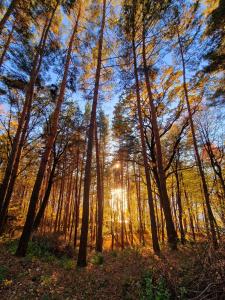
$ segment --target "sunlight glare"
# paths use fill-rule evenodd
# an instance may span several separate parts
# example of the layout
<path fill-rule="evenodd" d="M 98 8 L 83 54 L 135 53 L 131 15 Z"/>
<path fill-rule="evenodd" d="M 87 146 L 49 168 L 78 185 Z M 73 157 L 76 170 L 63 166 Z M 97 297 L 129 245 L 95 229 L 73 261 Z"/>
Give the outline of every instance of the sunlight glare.
<path fill-rule="evenodd" d="M 126 189 L 122 188 L 116 188 L 111 190 L 111 196 L 110 205 L 113 211 L 118 211 L 118 212 L 122 210 L 125 211 L 127 210 L 127 193 Z"/>

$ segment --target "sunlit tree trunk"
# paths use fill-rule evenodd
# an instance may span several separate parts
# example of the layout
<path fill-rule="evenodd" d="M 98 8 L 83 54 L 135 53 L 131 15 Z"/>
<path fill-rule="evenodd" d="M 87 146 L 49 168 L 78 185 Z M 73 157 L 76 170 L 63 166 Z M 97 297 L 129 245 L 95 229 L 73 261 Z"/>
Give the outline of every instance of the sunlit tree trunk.
<path fill-rule="evenodd" d="M 22 130 L 28 116 L 28 109 L 32 100 L 34 89 L 35 82 L 38 74 L 38 67 L 40 64 L 39 55 L 46 41 L 45 37 L 47 38 L 46 32 L 47 22 L 46 23 L 42 32 L 42 34 L 36 54 L 33 63 L 32 71 L 31 72 L 30 79 L 25 97 L 25 103 L 24 103 L 20 118 L 19 117 L 18 125 L 15 136 L 13 139 L 12 147 L 9 156 L 6 168 L 0 189 L 0 211 L 4 202 L 9 183 L 14 164 L 16 157 L 20 140 Z"/>
<path fill-rule="evenodd" d="M 77 194 L 75 194 L 76 199 L 75 206 L 75 224 L 74 241 L 74 248 L 76 248 L 77 244 L 77 242 L 78 228 L 79 224 L 80 208 L 81 194 L 83 179 L 83 175 L 84 167 L 83 169 L 84 161 L 84 153 L 81 161 L 80 174 L 79 185 L 79 189 L 77 190 Z"/>
<path fill-rule="evenodd" d="M 56 106 L 52 116 L 51 122 L 51 126 L 48 138 L 44 152 L 42 156 L 39 168 L 34 186 L 30 200 L 26 221 L 24 227 L 19 243 L 16 253 L 17 256 L 25 256 L 27 250 L 28 244 L 32 230 L 35 214 L 36 205 L 38 200 L 40 190 L 45 172 L 51 151 L 56 137 L 57 131 L 58 121 L 62 103 L 63 103 L 66 86 L 67 77 L 71 58 L 71 54 L 74 40 L 77 30 L 80 13 L 80 8 L 78 14 L 69 43 L 64 70 L 63 78 L 61 83 L 59 95 L 57 99 Z"/>
<path fill-rule="evenodd" d="M 124 238 L 125 230 L 124 213 L 124 170 L 123 163 L 123 159 L 122 157 L 120 164 L 120 178 L 121 194 L 120 198 L 121 198 L 120 202 L 120 206 L 121 224 L 121 249 L 124 250 Z"/>
<path fill-rule="evenodd" d="M 58 6 L 58 1 L 57 4 L 51 13 L 50 20 L 47 19 L 45 25 L 43 29 L 42 34 L 35 57 L 33 63 L 30 78 L 25 97 L 25 101 L 18 123 L 18 125 L 15 136 L 13 140 L 12 147 L 8 160 L 4 176 L 0 190 L 0 211 L 3 204 L 6 196 L 7 190 L 10 184 L 10 190 L 13 191 L 16 176 L 22 149 L 25 141 L 26 135 L 27 130 L 29 122 L 31 110 L 35 84 L 42 62 L 45 47 L 47 39 L 53 19 L 56 10 Z M 8 195 L 9 201 L 11 196 Z M 15 163 L 16 159 L 18 161 Z M 12 179 L 10 178 L 12 174 Z"/>
<path fill-rule="evenodd" d="M 215 220 L 211 206 L 210 201 L 209 193 L 207 184 L 200 156 L 198 148 L 196 136 L 194 124 L 192 116 L 191 108 L 189 98 L 188 90 L 186 80 L 186 70 L 184 54 L 183 47 L 180 37 L 179 30 L 177 30 L 178 38 L 179 50 L 180 50 L 182 66 L 183 78 L 183 86 L 186 103 L 188 112 L 189 120 L 191 129 L 193 144 L 195 155 L 196 163 L 198 167 L 200 176 L 201 178 L 204 195 L 207 212 L 210 226 L 211 236 L 214 248 L 218 248 L 218 244 L 215 227 Z"/>
<path fill-rule="evenodd" d="M 182 179 L 183 186 L 184 196 L 185 198 L 188 211 L 189 219 L 189 223 L 192 234 L 193 239 L 195 242 L 196 238 L 194 225 L 193 218 L 193 217 L 190 205 L 189 198 L 184 184 L 183 177 Z"/>
<path fill-rule="evenodd" d="M 53 181 L 55 173 L 56 166 L 57 162 L 55 161 L 54 160 L 53 164 L 48 181 L 47 187 L 45 193 L 43 200 L 41 204 L 38 212 L 34 221 L 33 229 L 34 231 L 37 230 L 40 224 L 45 212 L 48 202 L 50 196 L 51 190 L 53 183 Z"/>
<path fill-rule="evenodd" d="M 75 165 L 76 171 L 74 180 L 74 184 L 73 189 L 74 193 L 72 194 L 73 202 L 74 203 L 72 208 L 71 209 L 72 219 L 70 225 L 70 230 L 69 238 L 70 242 L 72 238 L 72 234 L 74 227 L 75 218 L 76 208 L 76 204 L 78 192 L 79 176 L 80 167 L 79 169 L 80 152 L 80 148 L 78 145 L 76 152 L 76 161 Z"/>
<path fill-rule="evenodd" d="M 60 226 L 61 213 L 63 202 L 64 185 L 64 173 L 62 173 L 62 175 L 59 191 L 59 195 L 57 203 L 57 210 L 55 222 L 54 231 L 55 233 L 60 230 L 58 229 Z M 65 168 L 65 165 L 64 166 Z"/>
<path fill-rule="evenodd" d="M 183 226 L 183 212 L 181 199 L 180 182 L 179 176 L 177 168 L 176 167 L 175 173 L 176 183 L 177 189 L 176 196 L 179 213 L 178 217 L 179 221 L 179 226 L 181 238 L 181 243 L 184 244 L 185 242 L 185 234 Z"/>
<path fill-rule="evenodd" d="M 165 217 L 168 241 L 172 249 L 177 249 L 177 234 L 173 222 L 171 210 L 170 203 L 167 191 L 165 174 L 163 164 L 161 144 L 158 125 L 157 122 L 156 110 L 155 109 L 149 76 L 149 71 L 146 58 L 145 34 L 145 28 L 143 28 L 143 50 L 142 48 L 143 64 L 145 77 L 145 81 L 147 90 L 150 109 L 152 126 L 155 140 L 156 150 L 156 157 L 159 179 L 160 189 L 162 196 L 162 203 Z"/>
<path fill-rule="evenodd" d="M 172 214 L 174 222 L 175 229 L 176 231 L 178 230 L 177 213 L 176 201 L 174 191 L 174 178 L 172 175 L 171 182 L 171 206 Z"/>
<path fill-rule="evenodd" d="M 151 231 L 152 237 L 152 241 L 153 249 L 156 253 L 160 252 L 160 249 L 158 240 L 156 224 L 154 206 L 153 200 L 151 183 L 150 176 L 150 169 L 148 163 L 147 151 L 146 146 L 144 133 L 143 126 L 143 120 L 141 106 L 141 98 L 140 94 L 139 81 L 137 67 L 136 49 L 135 40 L 135 1 L 133 1 L 133 22 L 132 27 L 133 25 L 132 32 L 132 46 L 134 65 L 135 89 L 136 88 L 137 107 L 138 115 L 139 129 L 141 141 L 142 153 L 143 158 L 144 162 L 145 174 L 146 179 L 148 196 L 148 200 L 150 212 Z"/>
<path fill-rule="evenodd" d="M 216 156 L 212 148 L 212 144 L 210 141 L 209 134 L 207 131 L 207 130 L 202 129 L 201 132 L 204 138 L 203 142 L 205 142 L 205 148 L 209 157 L 211 165 L 216 177 L 219 179 L 222 188 L 223 194 L 224 198 L 225 196 L 225 181 L 223 177 L 223 173 L 221 165 L 218 161 Z"/>
<path fill-rule="evenodd" d="M 129 165 L 127 161 L 127 166 L 126 170 L 127 174 L 127 201 L 129 216 L 129 229 L 131 245 L 133 248 L 134 242 L 133 231 L 132 216 L 131 210 L 132 212 L 131 205 L 131 193 L 130 182 Z"/>
<path fill-rule="evenodd" d="M 96 245 L 96 251 L 101 252 L 102 252 L 103 239 L 102 235 L 103 217 L 103 189 L 102 178 L 101 169 L 102 171 L 100 160 L 100 154 L 99 143 L 97 126 L 97 122 L 96 121 L 95 128 L 95 139 L 96 159 L 96 163 L 97 183 L 97 226 Z"/>
<path fill-rule="evenodd" d="M 142 215 L 141 205 L 140 188 L 140 171 L 138 176 L 138 174 L 136 174 L 135 162 L 133 162 L 133 168 L 135 179 L 136 194 L 137 204 L 138 211 L 139 233 L 139 240 L 141 245 L 145 246 L 144 230 L 143 226 Z"/>
<path fill-rule="evenodd" d="M 70 212 L 71 196 L 72 190 L 73 172 L 73 164 L 72 166 L 69 170 L 70 175 L 67 181 L 67 186 L 66 199 L 64 211 L 63 229 L 65 240 L 66 242 L 67 236 L 68 227 L 69 223 Z"/>
<path fill-rule="evenodd" d="M 165 241 L 164 223 L 163 209 L 161 204 L 160 202 L 160 211 L 161 225 L 161 238 L 163 245 Z"/>
<path fill-rule="evenodd" d="M 98 45 L 98 52 L 97 65 L 95 77 L 95 83 L 93 101 L 92 105 L 91 118 L 89 127 L 87 151 L 85 169 L 84 177 L 83 200 L 83 206 L 82 221 L 80 243 L 79 251 L 78 255 L 77 266 L 82 267 L 86 266 L 87 262 L 86 263 L 87 249 L 88 230 L 89 216 L 89 202 L 91 179 L 92 153 L 94 141 L 94 128 L 96 120 L 96 114 L 98 98 L 99 91 L 100 77 L 101 71 L 102 57 L 103 39 L 105 23 L 106 9 L 106 0 L 103 0 L 103 6 L 101 27 L 99 36 Z"/>

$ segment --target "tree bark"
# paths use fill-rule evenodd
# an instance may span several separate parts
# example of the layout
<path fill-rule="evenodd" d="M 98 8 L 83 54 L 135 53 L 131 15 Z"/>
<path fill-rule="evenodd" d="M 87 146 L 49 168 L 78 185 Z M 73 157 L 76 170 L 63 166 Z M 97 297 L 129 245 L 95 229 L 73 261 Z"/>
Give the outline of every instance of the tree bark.
<path fill-rule="evenodd" d="M 72 48 L 75 36 L 77 31 L 80 14 L 80 7 L 79 9 L 77 17 L 69 43 L 66 59 L 63 77 L 58 98 L 56 104 L 55 110 L 54 110 L 51 122 L 51 126 L 50 131 L 47 142 L 46 147 L 42 156 L 39 168 L 34 186 L 30 200 L 26 221 L 24 227 L 19 243 L 16 253 L 17 256 L 25 256 L 27 250 L 28 244 L 32 231 L 35 214 L 36 205 L 38 200 L 40 190 L 47 165 L 52 148 L 56 137 L 57 131 L 58 121 L 60 113 L 62 103 L 63 103 L 68 73 L 71 58 Z"/>
<path fill-rule="evenodd" d="M 95 128 L 95 139 L 96 157 L 96 161 L 97 181 L 97 225 L 96 244 L 96 251 L 101 252 L 102 252 L 103 240 L 102 232 L 103 220 L 103 200 L 104 202 L 103 195 L 103 189 L 102 178 L 100 160 L 100 155 L 99 144 L 97 128 L 97 123 L 96 121 Z"/>
<path fill-rule="evenodd" d="M 131 244 L 132 248 L 134 244 L 133 229 L 132 219 L 131 208 L 131 191 L 130 182 L 129 165 L 127 161 L 127 166 L 126 170 L 127 176 L 127 201 L 129 216 L 129 230 L 130 236 Z"/>
<path fill-rule="evenodd" d="M 177 191 L 176 195 L 178 208 L 179 212 L 178 218 L 179 220 L 179 224 L 181 239 L 181 243 L 184 244 L 185 244 L 185 234 L 183 224 L 183 212 L 181 198 L 180 181 L 178 170 L 178 160 L 176 163 L 175 175 L 176 181 Z"/>
<path fill-rule="evenodd" d="M 106 11 L 106 0 L 103 0 L 103 9 L 101 26 L 98 43 L 98 52 L 97 65 L 95 77 L 95 83 L 93 99 L 92 107 L 91 116 L 88 134 L 88 140 L 86 161 L 85 168 L 84 180 L 83 199 L 83 206 L 82 221 L 80 242 L 79 251 L 78 255 L 77 266 L 82 267 L 86 266 L 87 264 L 86 260 L 87 252 L 88 227 L 89 219 L 89 199 L 90 195 L 91 175 L 92 156 L 92 152 L 94 141 L 94 128 L 96 120 L 96 111 L 97 109 L 98 97 L 100 80 L 102 57 L 103 39 L 105 23 Z"/>
<path fill-rule="evenodd" d="M 4 59 L 10 44 L 13 36 L 13 34 L 15 27 L 15 19 L 12 26 L 12 27 L 9 33 L 8 37 L 4 46 L 3 51 L 0 58 L 0 70 L 4 61 Z"/>
<path fill-rule="evenodd" d="M 12 0 L 3 17 L 0 22 L 0 36 L 4 28 L 5 24 L 6 23 L 10 16 L 13 12 L 19 2 L 19 0 Z"/>
<path fill-rule="evenodd" d="M 151 182 L 150 175 L 150 171 L 148 163 L 147 152 L 146 148 L 144 132 L 143 127 L 143 120 L 141 106 L 141 100 L 139 82 L 137 67 L 136 49 L 135 40 L 135 7 L 136 5 L 134 0 L 133 1 L 133 14 L 132 35 L 132 46 L 134 65 L 135 88 L 136 90 L 137 107 L 138 115 L 139 129 L 141 141 L 142 153 L 143 158 L 144 162 L 145 175 L 146 179 L 148 196 L 148 200 L 150 212 L 151 231 L 152 237 L 152 241 L 153 249 L 155 253 L 159 253 L 160 249 L 158 240 L 156 223 L 155 216 L 154 206 L 152 192 Z"/>
<path fill-rule="evenodd" d="M 200 176 L 201 178 L 204 195 L 207 212 L 208 216 L 211 234 L 211 236 L 214 248 L 216 249 L 218 248 L 218 244 L 215 227 L 215 220 L 211 206 L 207 183 L 206 180 L 198 148 L 194 124 L 192 116 L 191 108 L 190 104 L 189 97 L 186 80 L 186 69 L 184 56 L 183 47 L 180 37 L 179 31 L 177 28 L 178 42 L 180 50 L 182 66 L 183 78 L 183 86 L 186 103 L 188 111 L 189 120 L 191 129 L 193 144 L 195 155 L 196 163 L 198 167 Z"/>
<path fill-rule="evenodd" d="M 135 165 L 135 163 L 133 163 L 133 169 L 135 178 L 136 196 L 137 200 L 137 204 L 139 220 L 139 240 L 141 245 L 145 246 L 144 231 L 142 217 L 141 203 L 140 194 L 140 180 L 137 180 L 136 170 Z"/>
<path fill-rule="evenodd" d="M 57 162 L 55 161 L 54 160 L 53 164 L 49 178 L 47 188 L 45 192 L 45 194 L 42 202 L 38 212 L 34 221 L 33 228 L 33 229 L 35 232 L 38 228 L 44 215 L 46 207 L 47 207 L 48 201 L 50 196 L 51 190 L 53 183 L 53 181 L 55 173 L 56 166 Z"/>
<path fill-rule="evenodd" d="M 14 164 L 16 159 L 20 159 L 21 151 L 20 147 L 22 147 L 24 142 L 29 121 L 32 103 L 35 83 L 37 78 L 42 61 L 44 48 L 46 43 L 47 38 L 53 18 L 57 7 L 55 7 L 51 15 L 50 20 L 46 19 L 46 23 L 42 32 L 42 34 L 34 60 L 29 82 L 26 93 L 25 97 L 25 101 L 19 121 L 15 136 L 13 139 L 12 147 L 7 164 L 4 176 L 0 190 L 0 211 L 5 199 L 8 187 L 10 183 L 12 172 L 14 172 L 13 177 L 18 172 L 14 166 Z M 13 190 L 13 187 L 10 188 Z"/>
<path fill-rule="evenodd" d="M 145 28 L 143 28 L 143 47 L 142 52 L 144 71 L 145 76 L 145 80 L 148 96 L 151 116 L 152 126 L 155 140 L 156 150 L 156 158 L 158 170 L 160 189 L 162 197 L 162 203 L 165 217 L 168 241 L 172 249 L 177 249 L 177 235 L 173 221 L 172 216 L 169 198 L 167 192 L 166 181 L 163 164 L 161 144 L 158 125 L 157 122 L 156 110 L 155 109 L 149 76 L 148 67 L 146 58 L 145 35 Z"/>

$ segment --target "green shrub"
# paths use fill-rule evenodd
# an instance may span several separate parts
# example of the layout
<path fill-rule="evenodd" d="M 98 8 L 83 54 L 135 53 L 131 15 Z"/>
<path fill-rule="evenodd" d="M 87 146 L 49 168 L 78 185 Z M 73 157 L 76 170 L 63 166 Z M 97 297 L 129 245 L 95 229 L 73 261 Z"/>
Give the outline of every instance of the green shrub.
<path fill-rule="evenodd" d="M 28 247 L 28 249 L 27 256 L 31 258 L 35 257 L 38 258 L 48 261 L 49 257 L 51 262 L 52 254 L 49 250 L 48 245 L 49 244 L 39 243 L 36 241 L 30 241 Z"/>
<path fill-rule="evenodd" d="M 37 235 L 29 242 L 28 247 L 27 254 L 25 259 L 30 260 L 40 259 L 40 260 L 51 263 L 52 262 L 59 262 L 60 266 L 68 270 L 73 269 L 75 264 L 73 259 L 71 259 L 72 253 L 72 248 L 64 243 L 58 241 L 58 237 L 55 235 L 51 235 L 41 236 Z M 6 243 L 6 247 L 11 254 L 15 254 L 18 244 L 18 240 L 11 240 Z"/>
<path fill-rule="evenodd" d="M 18 240 L 16 239 L 12 240 L 10 240 L 5 243 L 6 245 L 7 250 L 12 254 L 14 255 L 16 251 L 18 244 Z"/>
<path fill-rule="evenodd" d="M 165 281 L 163 278 L 161 278 L 158 283 L 156 287 L 156 294 L 155 299 L 158 300 L 168 300 L 170 299 L 170 295 L 169 291 L 166 286 Z"/>
<path fill-rule="evenodd" d="M 187 293 L 187 289 L 184 287 L 180 287 L 179 290 L 179 299 L 183 300 L 186 299 Z"/>
<path fill-rule="evenodd" d="M 41 296 L 41 300 L 50 300 L 52 298 L 47 294 L 43 294 L 45 295 Z"/>
<path fill-rule="evenodd" d="M 46 250 L 53 255 L 59 258 L 66 256 L 72 258 L 74 254 L 74 250 L 72 246 L 66 244 L 65 242 L 60 235 L 61 234 L 56 233 L 52 233 L 50 234 L 45 234 L 44 236 L 36 234 L 33 238 L 33 242 L 37 243 L 43 250 Z"/>
<path fill-rule="evenodd" d="M 156 299 L 154 297 L 154 288 L 153 284 L 152 275 L 149 271 L 148 274 L 147 272 L 143 279 L 142 290 L 143 288 L 142 296 L 142 300 L 152 300 Z"/>
<path fill-rule="evenodd" d="M 102 254 L 97 252 L 93 257 L 91 261 L 92 264 L 97 265 L 102 265 L 104 261 L 104 258 Z"/>
<path fill-rule="evenodd" d="M 2 283 L 7 277 L 9 273 L 9 272 L 8 268 L 4 266 L 0 266 L 0 283 Z"/>
<path fill-rule="evenodd" d="M 118 255 L 116 251 L 114 249 L 113 251 L 112 249 L 111 254 L 113 257 L 117 257 Z"/>
<path fill-rule="evenodd" d="M 153 281 L 153 277 L 151 272 L 147 272 L 144 277 L 142 283 L 142 300 L 167 300 L 171 299 L 169 290 L 168 289 L 166 286 L 166 283 L 164 279 L 162 278 L 161 278 L 157 281 Z"/>
<path fill-rule="evenodd" d="M 66 270 L 71 270 L 75 268 L 75 260 L 72 259 L 67 257 L 64 257 L 60 259 L 60 265 Z"/>
<path fill-rule="evenodd" d="M 52 283 L 52 279 L 51 276 L 47 275 L 42 275 L 41 278 L 41 285 L 48 286 Z"/>

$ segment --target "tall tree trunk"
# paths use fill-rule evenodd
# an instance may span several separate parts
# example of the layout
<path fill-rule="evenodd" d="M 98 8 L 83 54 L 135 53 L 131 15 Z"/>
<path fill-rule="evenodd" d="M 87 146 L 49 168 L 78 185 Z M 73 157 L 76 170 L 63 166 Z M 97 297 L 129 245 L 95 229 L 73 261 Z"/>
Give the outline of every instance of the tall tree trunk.
<path fill-rule="evenodd" d="M 136 5 L 134 0 L 133 1 L 133 21 L 132 28 L 132 47 L 134 63 L 134 69 L 135 85 L 136 91 L 137 105 L 138 115 L 139 129 L 141 141 L 142 153 L 143 158 L 144 162 L 145 175 L 146 179 L 148 196 L 148 200 L 150 212 L 150 216 L 151 228 L 152 239 L 153 249 L 155 253 L 159 253 L 160 249 L 158 240 L 156 223 L 155 216 L 154 205 L 153 200 L 151 183 L 150 174 L 150 169 L 148 163 L 147 151 L 146 146 L 144 133 L 143 126 L 143 120 L 141 106 L 141 100 L 139 82 L 137 67 L 136 49 L 135 40 L 135 7 Z"/>
<path fill-rule="evenodd" d="M 103 217 L 103 189 L 102 178 L 101 169 L 99 144 L 97 128 L 97 123 L 96 121 L 95 128 L 95 139 L 96 157 L 96 161 L 97 181 L 97 225 L 96 244 L 96 251 L 101 252 L 102 252 L 103 239 L 102 235 Z"/>
<path fill-rule="evenodd" d="M 10 44 L 13 36 L 13 34 L 15 27 L 16 21 L 14 20 L 12 27 L 10 31 L 7 39 L 4 46 L 0 59 L 0 70 L 2 66 L 2 65 L 4 61 L 4 59 Z"/>
<path fill-rule="evenodd" d="M 179 213 L 178 217 L 179 221 L 179 225 L 181 238 L 181 243 L 184 244 L 185 242 L 185 234 L 183 224 L 183 212 L 181 198 L 180 181 L 178 170 L 178 158 L 177 160 L 175 172 L 176 183 L 177 189 L 176 195 L 178 208 L 179 212 L 177 213 Z"/>
<path fill-rule="evenodd" d="M 162 197 L 162 203 L 165 217 L 168 241 L 172 249 L 177 249 L 177 235 L 173 221 L 172 216 L 171 210 L 170 203 L 167 191 L 165 174 L 163 164 L 161 144 L 158 125 L 157 122 L 156 110 L 154 105 L 153 98 L 150 81 L 149 76 L 149 71 L 146 58 L 145 33 L 145 28 L 143 28 L 143 47 L 142 52 L 144 71 L 145 77 L 145 81 L 147 89 L 148 96 L 150 109 L 152 126 L 155 140 L 156 150 L 156 158 L 158 170 L 160 189 Z"/>
<path fill-rule="evenodd" d="M 194 241 L 196 240 L 195 231 L 193 219 L 193 217 L 190 205 L 189 199 L 184 183 L 183 178 L 181 177 L 183 185 L 183 189 L 185 198 L 188 211 L 189 219 L 189 223 L 192 234 L 193 239 Z"/>
<path fill-rule="evenodd" d="M 38 200 L 40 190 L 45 172 L 51 151 L 56 137 L 57 131 L 58 121 L 60 113 L 62 103 L 63 103 L 68 73 L 71 57 L 71 55 L 74 39 L 77 31 L 80 14 L 80 7 L 79 9 L 77 17 L 69 43 L 66 59 L 63 77 L 58 98 L 57 100 L 55 109 L 52 116 L 50 132 L 48 138 L 47 142 L 46 147 L 42 156 L 39 168 L 34 186 L 30 200 L 26 221 L 23 230 L 19 243 L 16 253 L 17 256 L 25 256 L 27 249 L 32 230 L 35 214 L 36 205 Z"/>
<path fill-rule="evenodd" d="M 174 225 L 177 232 L 178 227 L 177 216 L 177 207 L 176 207 L 177 205 L 174 193 L 174 184 L 173 177 L 172 175 L 171 186 L 171 204 L 172 214 L 174 222 Z"/>
<path fill-rule="evenodd" d="M 58 229 L 60 226 L 61 213 L 63 202 L 64 185 L 65 180 L 64 179 L 64 173 L 63 171 L 62 175 L 60 187 L 58 200 L 57 202 L 58 206 L 57 204 L 57 210 L 55 222 L 54 229 L 54 233 L 58 232 L 60 230 Z"/>
<path fill-rule="evenodd" d="M 135 178 L 136 196 L 137 200 L 137 204 L 139 220 L 139 240 L 141 245 L 145 246 L 144 231 L 142 218 L 141 205 L 140 188 L 140 180 L 137 179 L 135 164 L 135 162 L 134 161 L 133 166 L 134 174 Z"/>
<path fill-rule="evenodd" d="M 80 152 L 80 148 L 78 145 L 76 153 L 76 171 L 74 181 L 73 192 L 74 190 L 74 195 L 72 195 L 72 199 L 73 197 L 74 199 L 73 211 L 71 208 L 72 218 L 72 220 L 70 225 L 70 229 L 69 240 L 71 241 L 73 229 L 74 229 L 74 225 L 76 210 L 76 205 L 78 193 L 79 174 L 79 166 Z"/>
<path fill-rule="evenodd" d="M 207 212 L 210 226 L 211 236 L 214 248 L 218 248 L 218 244 L 215 227 L 215 220 L 211 206 L 210 201 L 209 193 L 207 184 L 200 156 L 198 148 L 196 136 L 194 124 L 192 116 L 191 108 L 189 98 L 188 90 L 186 80 L 186 68 L 184 56 L 183 47 L 180 37 L 179 31 L 177 28 L 178 41 L 181 57 L 182 64 L 183 80 L 183 86 L 186 103 L 188 111 L 189 120 L 191 129 L 193 143 L 195 155 L 196 163 L 198 167 L 200 176 L 201 178 L 204 195 Z"/>
<path fill-rule="evenodd" d="M 75 221 L 74 238 L 74 248 L 76 248 L 77 244 L 78 227 L 79 225 L 80 207 L 81 193 L 82 185 L 83 173 L 84 155 L 83 156 L 80 171 L 80 175 L 79 186 L 78 193 L 75 201 Z"/>
<path fill-rule="evenodd" d="M 92 152 L 94 141 L 94 128 L 96 120 L 96 114 L 98 98 L 100 78 L 101 71 L 102 57 L 103 39 L 105 23 L 106 11 L 106 0 L 103 0 L 103 7 L 101 27 L 99 36 L 98 45 L 98 52 L 97 65 L 95 77 L 95 83 L 93 99 L 92 107 L 91 116 L 88 134 L 88 140 L 86 161 L 84 179 L 83 202 L 82 224 L 81 229 L 80 246 L 78 255 L 77 266 L 82 267 L 86 266 L 87 262 L 86 263 L 87 249 L 88 230 L 89 216 L 89 202 L 91 179 Z"/>
<path fill-rule="evenodd" d="M 218 162 L 216 157 L 212 148 L 212 145 L 209 138 L 208 133 L 204 133 L 203 131 L 204 138 L 206 143 L 205 144 L 205 148 L 210 159 L 210 162 L 214 172 L 217 177 L 219 178 L 220 182 L 223 192 L 223 196 L 225 197 L 225 181 L 223 177 L 223 174 L 221 166 Z"/>
<path fill-rule="evenodd" d="M 22 150 L 18 148 L 23 146 L 23 142 L 25 139 L 27 129 L 29 122 L 30 114 L 32 103 L 34 91 L 35 84 L 39 71 L 42 62 L 43 54 L 46 42 L 52 21 L 56 10 L 58 5 L 57 5 L 52 12 L 50 20 L 46 19 L 46 23 L 42 32 L 42 35 L 38 47 L 34 60 L 29 82 L 26 93 L 25 97 L 25 101 L 19 121 L 15 136 L 13 139 L 12 148 L 8 160 L 4 176 L 0 190 L 0 211 L 5 199 L 8 187 L 9 186 L 12 172 L 14 172 L 13 176 L 16 176 L 17 171 L 14 165 L 16 159 L 20 159 L 21 152 Z M 13 184 L 14 186 L 15 180 Z M 11 189 L 13 190 L 13 186 Z"/>
<path fill-rule="evenodd" d="M 34 221 L 33 228 L 33 229 L 35 232 L 38 228 L 44 215 L 46 207 L 47 207 L 48 201 L 50 196 L 51 190 L 53 183 L 53 181 L 55 173 L 56 166 L 57 162 L 55 161 L 54 160 L 53 164 L 49 178 L 47 188 L 42 202 L 38 212 Z"/>
<path fill-rule="evenodd" d="M 124 214 L 124 182 L 123 165 L 123 159 L 121 159 L 120 166 L 120 183 L 121 189 L 120 187 L 121 192 L 120 201 L 120 206 L 121 224 L 121 249 L 124 250 L 124 233 L 125 229 Z"/>
<path fill-rule="evenodd" d="M 73 173 L 73 165 L 72 168 L 69 168 L 69 172 L 71 173 L 68 179 L 67 180 L 67 184 L 66 201 L 64 211 L 64 215 L 63 230 L 65 238 L 65 242 L 66 241 L 68 228 L 69 220 L 70 213 L 69 215 L 71 200 L 72 185 Z"/>
<path fill-rule="evenodd" d="M 126 171 L 127 175 L 127 201 L 129 216 L 129 230 L 130 236 L 131 244 L 132 248 L 134 244 L 133 229 L 132 219 L 131 208 L 131 191 L 130 182 L 129 165 L 127 161 L 127 167 Z"/>
<path fill-rule="evenodd" d="M 161 234 L 162 242 L 164 245 L 165 240 L 164 227 L 164 223 L 163 210 L 161 202 L 160 203 L 160 210 L 161 224 Z"/>

